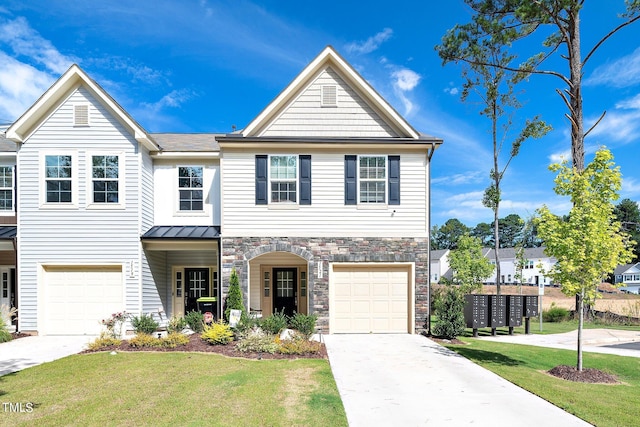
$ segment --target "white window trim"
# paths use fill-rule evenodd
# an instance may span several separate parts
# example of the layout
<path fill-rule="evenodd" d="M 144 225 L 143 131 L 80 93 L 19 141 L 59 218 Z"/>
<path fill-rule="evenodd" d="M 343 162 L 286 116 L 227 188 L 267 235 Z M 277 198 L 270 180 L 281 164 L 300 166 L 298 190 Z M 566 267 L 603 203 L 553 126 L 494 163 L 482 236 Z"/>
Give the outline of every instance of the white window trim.
<path fill-rule="evenodd" d="M 192 216 L 199 217 L 208 215 L 206 201 L 209 194 L 209 187 L 206 179 L 208 166 L 204 164 L 177 164 L 175 168 L 174 185 L 174 201 L 175 199 L 174 207 L 175 209 L 174 216 Z M 203 182 L 202 191 L 202 210 L 180 210 L 180 192 L 179 181 L 180 177 L 179 170 L 181 168 L 196 168 L 198 167 L 202 169 L 202 178 Z"/>
<path fill-rule="evenodd" d="M 389 172 L 388 155 L 380 154 L 363 154 L 357 156 L 357 162 L 356 166 L 357 170 L 357 206 L 361 209 L 379 209 L 388 207 L 389 190 L 388 187 L 389 178 L 388 176 Z M 361 184 L 363 180 L 360 175 L 360 159 L 370 157 L 380 157 L 384 158 L 385 166 L 384 190 L 384 202 L 367 202 L 369 203 L 361 202 L 360 196 Z M 381 179 L 365 179 L 364 182 L 370 182 L 381 181 Z"/>
<path fill-rule="evenodd" d="M 79 173 L 78 160 L 79 155 L 77 151 L 65 150 L 58 150 L 54 151 L 40 152 L 38 178 L 40 189 L 40 208 L 45 209 L 59 210 L 74 209 L 78 209 L 79 203 L 79 182 L 78 177 Z M 71 195 L 72 201 L 60 203 L 56 202 L 47 202 L 46 195 L 46 182 L 47 178 L 45 173 L 46 161 L 46 156 L 59 156 L 62 155 L 67 155 L 71 156 L 72 160 L 71 166 L 72 170 L 72 175 L 71 180 L 72 190 Z"/>
<path fill-rule="evenodd" d="M 16 166 L 13 164 L 4 164 L 0 163 L 0 167 L 6 167 L 11 168 L 12 174 L 12 183 L 11 190 L 12 204 L 11 209 L 7 210 L 0 210 L 0 216 L 14 216 L 16 213 Z M 0 187 L 0 189 L 8 189 L 8 187 Z"/>
<path fill-rule="evenodd" d="M 94 210 L 117 210 L 124 209 L 126 204 L 125 181 L 125 156 L 123 152 L 110 152 L 98 151 L 87 153 L 85 161 L 86 167 L 86 191 L 87 209 Z M 98 203 L 94 202 L 93 185 L 93 156 L 118 156 L 118 203 Z"/>
<path fill-rule="evenodd" d="M 89 103 L 76 103 L 73 107 L 73 126 L 76 127 L 87 127 L 91 125 L 91 115 L 90 113 L 91 109 Z M 87 111 L 87 122 L 85 123 L 77 123 L 77 118 L 76 114 L 77 112 L 76 107 L 86 107 Z"/>
<path fill-rule="evenodd" d="M 298 209 L 300 201 L 300 164 L 299 155 L 282 153 L 283 154 L 270 154 L 267 159 L 268 163 L 267 174 L 267 186 L 269 206 L 270 209 L 281 209 L 285 210 L 290 209 Z M 295 181 L 296 185 L 296 202 L 286 201 L 272 201 L 272 189 L 271 166 L 271 157 L 296 157 L 296 164 L 295 179 L 287 180 L 276 180 L 279 181 Z"/>

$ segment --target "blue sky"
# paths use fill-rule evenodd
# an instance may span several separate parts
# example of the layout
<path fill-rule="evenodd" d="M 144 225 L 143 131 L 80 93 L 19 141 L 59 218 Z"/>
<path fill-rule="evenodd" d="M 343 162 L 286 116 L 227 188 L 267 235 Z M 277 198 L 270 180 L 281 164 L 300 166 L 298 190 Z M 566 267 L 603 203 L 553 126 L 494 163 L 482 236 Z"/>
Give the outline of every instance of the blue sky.
<path fill-rule="evenodd" d="M 4 0 L 0 9 L 0 122 L 9 123 L 21 115 L 71 64 L 76 62 L 107 91 L 149 132 L 226 132 L 246 126 L 327 45 L 333 45 L 418 131 L 443 138 L 446 142 L 433 156 L 432 181 L 432 224 L 441 225 L 451 217 L 471 226 L 492 220 L 492 212 L 481 204 L 482 192 L 488 184 L 492 158 L 489 121 L 478 114 L 480 104 L 460 102 L 461 68 L 455 65 L 443 66 L 434 49 L 447 29 L 469 20 L 470 13 L 462 1 L 368 1 L 326 0 L 321 3 L 284 1 L 207 0 L 59 1 L 12 0 Z M 588 163 L 597 147 L 604 145 L 611 149 L 624 177 L 621 197 L 640 201 L 640 42 L 640 22 L 619 32 L 601 48 L 588 65 L 583 79 L 586 124 L 593 123 L 606 110 L 606 117 L 586 141 Z M 538 113 L 555 129 L 544 138 L 527 142 L 505 176 L 500 217 L 515 213 L 527 219 L 544 203 L 558 214 L 567 213 L 569 202 L 553 195 L 553 175 L 547 165 L 569 155 L 570 140 L 564 105 L 554 90 L 565 88 L 557 77 L 533 76 L 518 88 L 523 107 L 513 119 L 517 123 Z M 590 0 L 582 13 L 583 53 L 619 22 L 618 13 L 623 11 L 624 0 Z M 522 46 L 530 54 L 536 46 Z"/>

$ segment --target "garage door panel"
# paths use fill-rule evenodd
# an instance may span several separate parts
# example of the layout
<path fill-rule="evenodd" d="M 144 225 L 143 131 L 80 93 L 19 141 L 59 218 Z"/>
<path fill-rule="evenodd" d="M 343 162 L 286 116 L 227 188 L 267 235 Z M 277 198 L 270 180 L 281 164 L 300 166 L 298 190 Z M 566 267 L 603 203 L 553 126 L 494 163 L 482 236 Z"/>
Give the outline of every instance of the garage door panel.
<path fill-rule="evenodd" d="M 112 313 L 124 310 L 122 273 L 119 267 L 56 267 L 45 268 L 45 323 L 42 329 L 49 335 L 64 334 L 92 335 L 100 333 L 101 328 L 100 320 L 109 317 Z"/>
<path fill-rule="evenodd" d="M 331 309 L 333 323 L 331 327 L 332 332 L 339 333 L 405 333 L 409 331 L 410 294 L 409 289 L 409 267 L 387 266 L 344 266 L 334 265 L 331 285 L 333 298 Z"/>

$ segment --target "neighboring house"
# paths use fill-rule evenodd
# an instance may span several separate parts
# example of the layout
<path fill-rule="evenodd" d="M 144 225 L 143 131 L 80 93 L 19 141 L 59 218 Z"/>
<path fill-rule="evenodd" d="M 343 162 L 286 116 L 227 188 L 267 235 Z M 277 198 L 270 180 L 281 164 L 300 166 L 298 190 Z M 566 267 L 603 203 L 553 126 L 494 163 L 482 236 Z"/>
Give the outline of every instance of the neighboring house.
<path fill-rule="evenodd" d="M 545 276 L 544 271 L 550 271 L 551 267 L 556 264 L 556 259 L 544 254 L 545 247 L 539 247 L 535 248 L 524 248 L 524 255 L 525 262 L 522 271 L 522 280 L 516 278 L 517 273 L 516 264 L 516 248 L 503 248 L 499 249 L 501 283 L 509 285 L 523 284 L 530 285 L 540 285 L 549 286 L 553 285 L 551 278 Z M 493 249 L 489 249 L 485 256 L 496 266 L 495 253 Z M 496 270 L 485 282 L 485 284 L 496 284 Z"/>
<path fill-rule="evenodd" d="M 445 249 L 443 250 L 431 250 L 430 262 L 431 268 L 430 267 L 431 281 L 433 283 L 443 283 L 442 278 L 448 279 L 452 279 L 452 271 L 449 265 L 449 259 L 450 249 Z"/>
<path fill-rule="evenodd" d="M 101 328 L 99 321 L 122 309 L 130 313 L 158 313 L 164 319 L 195 309 L 198 296 L 217 296 L 219 315 L 233 267 L 238 272 L 247 307 L 264 315 L 277 311 L 317 314 L 323 333 L 413 332 L 422 328 L 428 315 L 429 171 L 432 155 L 443 140 L 418 133 L 331 47 L 327 47 L 244 130 L 228 134 L 149 134 L 98 85 L 77 66 L 72 66 L 28 111 L 6 130 L 6 139 L 0 139 L 5 170 L 1 164 L 0 210 L 5 205 L 7 226 L 0 228 L 0 276 L 7 279 L 7 298 L 14 298 L 19 310 L 19 330 L 44 334 L 96 334 Z"/>
<path fill-rule="evenodd" d="M 503 248 L 499 250 L 501 273 L 502 278 L 501 283 L 509 285 L 513 285 L 521 283 L 531 286 L 541 284 L 545 286 L 551 286 L 553 284 L 550 278 L 544 275 L 544 271 L 549 271 L 556 261 L 555 258 L 548 257 L 544 252 L 545 247 L 525 248 L 524 251 L 525 264 L 522 270 L 522 281 L 516 279 L 516 248 Z M 450 250 L 435 250 L 431 252 L 431 281 L 434 283 L 440 283 L 442 278 L 452 279 L 453 272 L 450 268 L 448 258 Z M 489 259 L 494 266 L 496 265 L 495 254 L 494 250 L 490 248 L 483 248 L 482 251 L 483 256 Z M 492 285 L 496 285 L 496 272 L 494 268 L 492 275 L 484 281 L 484 284 Z"/>
<path fill-rule="evenodd" d="M 620 285 L 619 289 L 630 293 L 639 294 L 640 292 L 640 263 L 636 263 L 634 264 L 630 264 L 619 266 L 614 270 L 614 284 Z"/>

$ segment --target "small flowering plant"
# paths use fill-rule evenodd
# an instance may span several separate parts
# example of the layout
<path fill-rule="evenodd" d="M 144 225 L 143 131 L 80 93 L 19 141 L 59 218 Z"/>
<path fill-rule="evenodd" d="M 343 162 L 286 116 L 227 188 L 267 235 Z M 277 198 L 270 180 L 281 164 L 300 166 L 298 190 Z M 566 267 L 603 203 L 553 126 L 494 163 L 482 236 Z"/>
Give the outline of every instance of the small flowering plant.
<path fill-rule="evenodd" d="M 113 313 L 109 318 L 101 320 L 101 324 L 105 326 L 107 330 L 107 334 L 114 338 L 120 338 L 122 333 L 122 328 L 128 316 L 125 310 L 121 312 Z"/>

